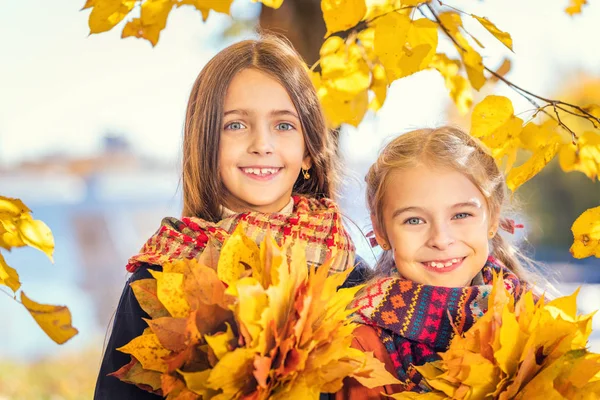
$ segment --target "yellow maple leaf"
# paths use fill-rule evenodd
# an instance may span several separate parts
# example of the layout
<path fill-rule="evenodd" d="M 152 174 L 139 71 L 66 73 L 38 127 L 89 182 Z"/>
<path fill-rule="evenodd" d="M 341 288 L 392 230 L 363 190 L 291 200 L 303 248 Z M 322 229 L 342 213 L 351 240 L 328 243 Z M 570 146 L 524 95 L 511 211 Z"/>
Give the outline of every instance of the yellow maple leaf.
<path fill-rule="evenodd" d="M 180 273 L 174 273 L 154 271 L 155 270 L 148 270 L 157 282 L 157 297 L 170 314 L 172 317 L 181 318 L 186 317 L 190 311 L 190 307 L 183 291 L 183 282 L 184 276 Z"/>
<path fill-rule="evenodd" d="M 537 151 L 523 164 L 510 170 L 510 171 L 506 177 L 507 187 L 514 192 L 519 187 L 536 175 L 555 157 L 561 143 L 557 140 L 553 141 Z"/>
<path fill-rule="evenodd" d="M 90 34 L 104 32 L 110 30 L 125 18 L 133 8 L 137 2 L 137 0 L 95 0 L 92 5 L 92 9 L 90 14 L 88 23 L 90 30 Z M 84 7 L 90 7 L 87 3 Z"/>
<path fill-rule="evenodd" d="M 242 348 L 238 348 L 225 354 L 219 361 L 211 371 L 206 386 L 216 390 L 221 389 L 226 397 L 239 393 L 240 389 L 244 387 L 252 373 L 254 359 L 256 354 L 254 349 Z"/>
<path fill-rule="evenodd" d="M 217 268 L 217 274 L 220 280 L 224 282 L 228 285 L 234 285 L 237 280 L 241 278 L 247 266 L 253 265 L 260 266 L 260 251 L 258 246 L 250 239 L 243 234 L 243 228 L 240 224 L 223 246 L 221 250 Z M 261 274 L 263 271 L 258 271 L 254 274 Z"/>
<path fill-rule="evenodd" d="M 589 209 L 579 216 L 573 224 L 571 230 L 574 237 L 574 242 L 570 249 L 571 254 L 576 258 L 583 258 L 593 256 L 600 258 L 600 206 Z"/>
<path fill-rule="evenodd" d="M 363 359 L 364 361 L 362 367 L 354 372 L 350 375 L 358 381 L 364 386 L 370 388 L 381 386 L 384 381 L 387 384 L 400 384 L 401 382 L 393 377 L 394 381 L 390 383 L 389 374 L 382 363 L 370 352 L 359 354 L 360 352 L 356 352 L 356 359 Z"/>
<path fill-rule="evenodd" d="M 473 103 L 473 97 L 472 88 L 468 80 L 459 74 L 460 66 L 460 61 L 449 59 L 447 55 L 443 53 L 437 53 L 434 57 L 431 62 L 430 66 L 436 69 L 442 76 L 444 78 L 446 87 L 450 90 L 450 95 L 461 114 L 465 114 L 470 110 Z"/>
<path fill-rule="evenodd" d="M 23 291 L 21 293 L 21 303 L 29 312 L 37 323 L 52 340 L 59 344 L 64 343 L 78 333 L 78 330 L 71 325 L 71 314 L 67 307 L 63 306 L 40 304 L 28 298 Z"/>
<path fill-rule="evenodd" d="M 272 8 L 277 9 L 282 5 L 284 0 L 253 0 L 251 1 L 255 3 L 259 2 L 268 7 Z"/>
<path fill-rule="evenodd" d="M 133 339 L 124 346 L 117 349 L 122 352 L 134 356 L 142 365 L 144 369 L 161 372 L 167 372 L 167 366 L 163 359 L 170 354 L 170 351 L 162 346 L 156 334 L 151 333 L 146 333 Z"/>
<path fill-rule="evenodd" d="M 569 143 L 562 146 L 559 155 L 559 163 L 564 172 L 578 171 L 582 172 L 592 180 L 596 180 L 600 173 L 600 134 L 590 131 L 583 133 L 578 139 L 576 144 Z"/>
<path fill-rule="evenodd" d="M 158 318 L 170 315 L 166 308 L 160 302 L 157 295 L 157 281 L 154 279 L 141 279 L 131 283 L 130 285 L 141 308 L 152 318 Z"/>
<path fill-rule="evenodd" d="M 512 51 L 513 50 L 512 46 L 513 44 L 512 39 L 509 33 L 500 30 L 490 21 L 487 18 L 474 15 L 471 16 L 476 19 L 495 37 L 507 47 Z"/>
<path fill-rule="evenodd" d="M 587 0 L 569 0 L 569 5 L 565 10 L 566 13 L 572 16 L 573 15 L 581 13 L 582 9 L 582 8 L 586 3 L 587 5 Z"/>
<path fill-rule="evenodd" d="M 0 285 L 4 285 L 10 288 L 14 293 L 19 289 L 21 285 L 17 271 L 9 266 L 8 265 L 2 255 L 0 253 Z"/>
<path fill-rule="evenodd" d="M 229 343 L 236 338 L 235 337 L 231 328 L 230 324 L 226 323 L 227 329 L 225 332 L 220 332 L 213 335 L 205 335 L 204 337 L 207 343 L 211 348 L 214 352 L 217 359 L 221 359 L 229 350 L 230 352 Z"/>
<path fill-rule="evenodd" d="M 367 10 L 365 0 L 321 0 L 321 8 L 326 26 L 327 30 L 326 37 L 335 32 L 342 31 L 353 27 L 362 20 L 365 15 Z"/>

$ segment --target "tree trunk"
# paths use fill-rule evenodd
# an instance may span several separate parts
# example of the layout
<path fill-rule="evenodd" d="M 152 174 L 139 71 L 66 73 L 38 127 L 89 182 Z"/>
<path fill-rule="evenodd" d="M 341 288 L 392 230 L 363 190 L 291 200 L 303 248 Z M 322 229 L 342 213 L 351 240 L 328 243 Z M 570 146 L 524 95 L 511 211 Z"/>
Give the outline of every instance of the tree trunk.
<path fill-rule="evenodd" d="M 319 58 L 319 52 L 326 30 L 320 5 L 321 0 L 285 0 L 280 8 L 276 10 L 269 7 L 263 6 L 259 19 L 260 28 L 287 37 L 309 66 L 315 63 Z"/>

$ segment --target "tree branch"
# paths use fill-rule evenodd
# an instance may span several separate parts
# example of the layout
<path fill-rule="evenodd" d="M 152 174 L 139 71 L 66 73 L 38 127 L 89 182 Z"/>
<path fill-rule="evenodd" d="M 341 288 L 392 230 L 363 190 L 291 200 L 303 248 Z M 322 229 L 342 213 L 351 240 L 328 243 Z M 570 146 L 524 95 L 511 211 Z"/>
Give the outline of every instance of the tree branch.
<path fill-rule="evenodd" d="M 515 84 L 493 70 L 483 64 L 483 68 L 489 73 L 506 84 L 526 99 L 538 109 L 538 112 L 543 112 L 551 118 L 556 120 L 560 126 L 571 134 L 573 143 L 575 143 L 578 137 L 573 130 L 566 125 L 561 119 L 558 110 L 569 113 L 570 114 L 590 121 L 595 128 L 600 127 L 600 118 L 596 117 L 592 114 L 581 107 L 576 105 L 559 100 L 549 99 L 535 94 Z M 423 5 L 425 5 L 431 13 L 441 29 L 460 51 L 465 52 L 467 51 L 450 32 L 446 26 L 444 25 L 435 11 L 428 2 Z M 550 114 L 544 109 L 548 106 L 552 106 L 555 112 L 556 118 Z M 540 100 L 549 103 L 545 106 L 540 106 L 534 99 Z M 439 4 L 448 7 L 461 13 L 463 12 L 445 4 L 438 0 Z M 569 108 L 579 111 L 577 113 L 567 108 Z"/>

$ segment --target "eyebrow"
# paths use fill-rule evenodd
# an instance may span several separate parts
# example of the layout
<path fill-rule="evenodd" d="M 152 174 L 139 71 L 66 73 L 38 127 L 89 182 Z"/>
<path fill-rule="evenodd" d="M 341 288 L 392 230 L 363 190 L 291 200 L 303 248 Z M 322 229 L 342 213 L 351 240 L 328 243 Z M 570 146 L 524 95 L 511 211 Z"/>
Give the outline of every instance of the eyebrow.
<path fill-rule="evenodd" d="M 294 112 L 290 110 L 286 109 L 282 109 L 280 110 L 273 110 L 269 112 L 269 116 L 273 117 L 274 116 L 282 116 L 286 115 L 291 116 L 297 119 L 299 119 L 298 115 Z M 229 110 L 224 112 L 224 116 L 226 116 L 232 114 L 238 114 L 242 115 L 247 116 L 252 113 L 247 110 L 243 109 L 232 109 L 234 110 Z"/>
<path fill-rule="evenodd" d="M 392 219 L 403 213 L 408 212 L 425 212 L 425 209 L 415 206 L 406 207 L 400 208 L 394 211 L 392 215 Z M 451 206 L 452 209 L 457 208 L 463 208 L 467 207 L 480 209 L 481 207 L 480 202 L 474 201 L 469 201 L 457 203 Z"/>

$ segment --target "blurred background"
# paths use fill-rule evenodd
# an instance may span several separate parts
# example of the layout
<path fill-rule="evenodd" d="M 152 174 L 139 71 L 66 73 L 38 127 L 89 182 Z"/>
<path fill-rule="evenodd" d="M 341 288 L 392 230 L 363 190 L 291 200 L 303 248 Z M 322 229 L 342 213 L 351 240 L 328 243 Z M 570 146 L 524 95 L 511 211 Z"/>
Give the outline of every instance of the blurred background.
<path fill-rule="evenodd" d="M 191 85 L 204 64 L 221 49 L 238 40 L 255 36 L 258 26 L 287 35 L 309 63 L 316 61 L 325 30 L 318 0 L 288 0 L 276 11 L 247 0 L 235 0 L 229 16 L 212 12 L 205 23 L 198 12 L 190 8 L 174 9 L 155 49 L 146 41 L 132 38 L 120 39 L 123 22 L 110 32 L 90 36 L 87 21 L 89 10 L 79 11 L 85 1 L 54 2 L 25 0 L 1 3 L 0 30 L 0 195 L 21 198 L 52 230 L 56 244 L 54 265 L 40 252 L 25 247 L 4 255 L 8 263 L 19 270 L 25 292 L 36 301 L 68 305 L 79 334 L 63 346 L 56 345 L 42 332 L 22 306 L 0 295 L 0 399 L 91 399 L 108 326 L 127 277 L 124 265 L 157 228 L 163 216 L 179 216 L 181 207 L 180 173 L 181 143 L 185 108 Z M 491 19 L 499 28 L 512 34 L 515 54 L 500 46 L 478 26 L 469 27 L 478 38 L 489 38 L 482 51 L 486 64 L 499 66 L 505 56 L 513 60 L 509 80 L 535 93 L 580 104 L 600 103 L 600 55 L 597 40 L 600 35 L 600 3 L 592 1 L 575 17 L 563 13 L 568 1 L 520 0 L 489 0 L 478 2 L 455 0 L 452 5 Z M 600 185 L 577 172 L 563 174 L 556 161 L 520 190 L 516 199 L 522 212 L 516 218 L 526 226 L 513 237 L 559 281 L 558 289 L 567 295 L 581 285 L 580 310 L 586 313 L 600 308 L 600 259 L 574 260 L 568 250 L 572 242 L 570 225 L 585 209 L 600 205 Z M 370 231 L 364 200 L 363 176 L 382 146 L 395 135 L 417 128 L 453 123 L 469 129 L 469 118 L 458 115 L 438 72 L 425 71 L 395 82 L 381 111 L 367 116 L 358 128 L 343 126 L 338 149 L 344 160 L 346 179 L 341 203 L 360 255 L 373 264 L 376 255 L 360 232 Z M 518 114 L 532 108 L 503 84 L 485 86 L 474 102 L 493 92 L 510 97 Z M 600 318 L 595 319 L 591 348 L 600 352 Z"/>

